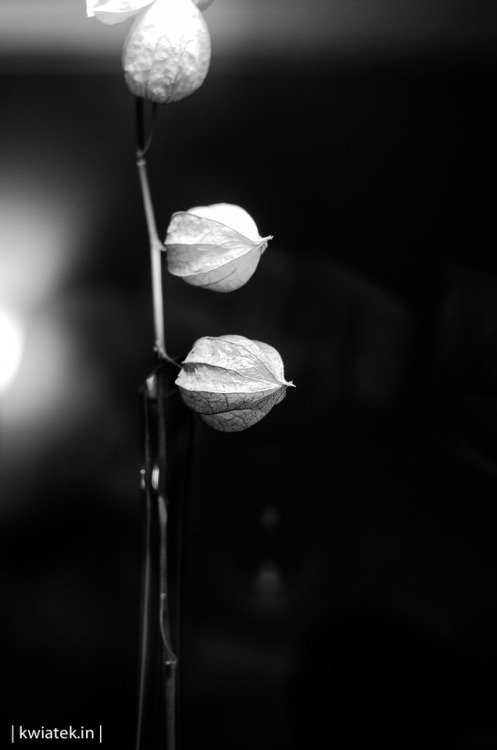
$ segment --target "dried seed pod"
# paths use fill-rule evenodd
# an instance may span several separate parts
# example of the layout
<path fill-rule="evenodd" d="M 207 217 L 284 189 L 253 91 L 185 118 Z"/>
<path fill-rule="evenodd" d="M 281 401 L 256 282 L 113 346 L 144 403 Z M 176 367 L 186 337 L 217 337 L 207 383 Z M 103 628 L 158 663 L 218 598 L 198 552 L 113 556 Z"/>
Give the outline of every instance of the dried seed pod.
<path fill-rule="evenodd" d="M 191 0 L 156 0 L 136 17 L 129 31 L 124 44 L 123 61 L 126 82 L 133 95 L 161 104 L 178 101 L 192 93 L 204 82 L 210 63 L 211 48 L 209 31 L 201 12 Z"/>
<path fill-rule="evenodd" d="M 260 237 L 254 220 L 242 207 L 231 204 L 222 203 L 209 206 L 192 208 L 185 212 L 175 212 L 169 225 L 165 242 L 165 248 L 167 252 L 167 266 L 170 273 L 181 278 L 190 284 L 207 288 L 214 291 L 227 292 L 237 289 L 244 285 L 252 276 L 271 237 Z"/>
<path fill-rule="evenodd" d="M 123 22 L 132 16 L 136 14 L 145 7 L 156 1 L 154 0 L 86 0 L 87 17 L 94 17 L 103 23 L 111 25 Z M 195 5 L 202 11 L 211 5 L 214 0 L 192 0 Z"/>
<path fill-rule="evenodd" d="M 148 5 L 152 4 L 156 0 L 87 0 L 86 4 L 87 14 L 88 17 L 94 17 L 103 23 L 111 25 L 123 22 L 137 13 Z"/>
<path fill-rule="evenodd" d="M 230 432 L 242 431 L 261 420 L 272 408 L 284 398 L 287 387 L 294 384 L 285 380 L 283 363 L 278 352 L 267 344 L 236 335 L 225 335 L 218 337 L 204 337 L 196 341 L 192 349 L 182 364 L 182 369 L 176 381 L 185 403 L 200 415 L 207 424 L 216 430 Z"/>

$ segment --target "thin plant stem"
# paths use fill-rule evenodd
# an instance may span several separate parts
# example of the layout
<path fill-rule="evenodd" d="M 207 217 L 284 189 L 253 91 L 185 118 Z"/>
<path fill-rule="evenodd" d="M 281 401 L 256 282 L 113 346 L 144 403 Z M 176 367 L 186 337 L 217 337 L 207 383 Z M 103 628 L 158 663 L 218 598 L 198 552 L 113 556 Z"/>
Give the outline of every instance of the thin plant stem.
<path fill-rule="evenodd" d="M 152 140 L 154 127 L 156 121 L 158 104 L 154 102 L 152 106 L 151 120 L 148 133 L 146 135 L 145 123 L 144 100 L 140 98 L 137 98 L 136 103 L 136 125 L 137 147 L 143 156 L 149 149 Z"/>
<path fill-rule="evenodd" d="M 176 750 L 177 742 L 177 726 L 176 722 L 177 708 L 176 700 L 177 694 L 178 659 L 172 648 L 171 620 L 169 583 L 167 579 L 169 566 L 168 555 L 167 528 L 168 522 L 166 504 L 163 498 L 159 496 L 159 518 L 162 534 L 162 551 L 161 570 L 162 574 L 161 591 L 161 605 L 160 618 L 163 649 L 165 692 L 166 728 L 166 750 Z"/>
<path fill-rule="evenodd" d="M 157 378 L 154 374 L 146 382 L 142 391 L 142 464 L 140 486 L 143 494 L 144 526 L 144 553 L 142 579 L 141 612 L 141 632 L 136 750 L 158 750 L 163 747 L 162 697 L 164 692 L 162 671 L 163 651 L 161 635 L 160 613 L 162 535 L 159 517 L 158 478 L 158 457 L 164 443 L 159 422 L 157 395 Z"/>
<path fill-rule="evenodd" d="M 149 384 L 149 408 L 154 401 L 155 420 L 146 419 L 146 460 L 145 485 L 146 507 L 145 511 L 146 551 L 142 601 L 142 633 L 137 750 L 149 750 L 149 745 L 142 745 L 146 741 L 145 726 L 146 703 L 149 699 L 155 702 L 150 680 L 155 671 L 149 660 L 157 655 L 157 646 L 161 652 L 162 672 L 161 680 L 162 686 L 155 695 L 163 696 L 165 712 L 165 732 L 166 750 L 176 750 L 178 745 L 177 730 L 177 695 L 178 691 L 177 672 L 177 657 L 173 650 L 169 577 L 169 512 L 166 481 L 168 462 L 166 454 L 166 400 L 164 388 L 164 373 L 157 372 Z M 154 349 L 161 364 L 166 360 L 178 366 L 167 354 L 165 345 L 162 264 L 163 245 L 159 239 L 148 177 L 145 155 L 151 143 L 152 127 L 146 137 L 144 110 L 144 101 L 137 97 L 136 104 L 137 149 L 136 160 L 150 247 L 154 332 Z M 155 104 L 152 113 L 152 126 L 155 120 L 156 109 Z M 160 630 L 160 647 L 157 638 L 157 624 Z M 160 720 L 159 727 L 164 725 Z"/>
<path fill-rule="evenodd" d="M 162 284 L 162 260 L 161 256 L 162 250 L 162 244 L 158 236 L 151 198 L 145 159 L 143 155 L 137 154 L 137 165 L 149 237 L 150 249 L 151 272 L 154 328 L 154 348 L 160 359 L 168 359 L 165 347 L 164 322 L 164 310 Z"/>
<path fill-rule="evenodd" d="M 172 361 L 166 352 L 164 326 L 164 310 L 162 276 L 162 258 L 163 246 L 159 238 L 149 183 L 145 155 L 150 145 L 152 136 L 152 129 L 146 140 L 145 136 L 143 99 L 136 97 L 137 146 L 136 160 L 149 240 L 150 252 L 153 310 L 154 336 L 154 349 L 160 359 L 166 359 Z M 153 119 L 156 111 L 154 107 Z"/>
<path fill-rule="evenodd" d="M 142 406 L 143 424 L 142 429 L 143 449 L 141 481 L 144 503 L 145 552 L 142 579 L 141 641 L 140 648 L 138 710 L 136 750 L 179 750 L 178 700 L 179 696 L 177 644 L 179 627 L 177 621 L 175 634 L 173 625 L 179 616 L 179 558 L 179 541 L 177 537 L 181 532 L 182 485 L 180 479 L 173 480 L 177 487 L 172 487 L 169 472 L 171 458 L 168 451 L 167 412 L 168 391 L 166 366 L 163 362 L 147 381 L 142 391 L 143 399 Z M 170 493 L 176 501 L 171 503 Z"/>

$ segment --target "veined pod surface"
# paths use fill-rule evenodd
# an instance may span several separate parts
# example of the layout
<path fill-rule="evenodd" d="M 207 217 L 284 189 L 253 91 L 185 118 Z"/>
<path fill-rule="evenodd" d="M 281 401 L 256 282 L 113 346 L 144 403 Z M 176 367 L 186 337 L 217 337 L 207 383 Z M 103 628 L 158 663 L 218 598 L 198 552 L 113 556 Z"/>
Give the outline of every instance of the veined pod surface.
<path fill-rule="evenodd" d="M 133 95 L 158 103 L 163 104 L 181 100 L 198 89 L 205 79 L 209 68 L 211 53 L 210 35 L 202 13 L 192 0 L 156 0 L 135 18 L 124 42 L 123 62 L 126 84 Z"/>
<path fill-rule="evenodd" d="M 228 292 L 239 288 L 245 284 L 254 273 L 271 236 L 261 237 L 254 220 L 247 211 L 237 205 L 225 203 L 220 203 L 206 206 L 192 208 L 184 212 L 175 212 L 171 219 L 164 244 L 167 252 L 167 268 L 170 273 L 181 278 L 187 283 L 220 292 Z"/>
<path fill-rule="evenodd" d="M 233 432 L 241 431 L 257 423 L 277 404 L 285 397 L 286 389 L 294 383 L 285 380 L 283 362 L 277 350 L 267 344 L 237 335 L 225 335 L 217 337 L 205 337 L 198 339 L 182 364 L 182 369 L 176 380 L 184 402 L 199 415 L 210 426 L 218 431 Z"/>

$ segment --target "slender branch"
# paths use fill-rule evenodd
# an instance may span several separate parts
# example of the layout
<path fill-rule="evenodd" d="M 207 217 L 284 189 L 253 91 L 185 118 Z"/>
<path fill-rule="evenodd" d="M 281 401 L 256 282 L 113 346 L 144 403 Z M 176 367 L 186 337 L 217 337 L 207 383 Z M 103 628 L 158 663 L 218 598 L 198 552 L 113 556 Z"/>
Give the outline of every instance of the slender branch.
<path fill-rule="evenodd" d="M 165 500 L 159 496 L 159 515 L 162 541 L 161 548 L 161 608 L 160 619 L 163 648 L 165 692 L 166 726 L 166 750 L 176 750 L 177 744 L 176 707 L 178 659 L 173 650 L 171 627 L 171 618 L 169 576 L 169 547 L 167 538 L 168 532 L 168 517 Z"/>
<path fill-rule="evenodd" d="M 138 170 L 147 226 L 149 236 L 151 269 L 154 333 L 154 348 L 160 358 L 168 359 L 165 348 L 164 323 L 164 311 L 162 285 L 162 244 L 158 236 L 151 198 L 145 159 L 138 150 L 136 163 Z"/>
<path fill-rule="evenodd" d="M 138 97 L 136 100 L 136 110 L 135 108 L 136 122 L 137 148 L 143 156 L 147 152 L 151 144 L 157 112 L 157 105 L 154 101 L 152 105 L 152 112 L 148 135 L 146 137 L 145 125 L 144 100 Z"/>
<path fill-rule="evenodd" d="M 169 577 L 169 557 L 168 504 L 166 494 L 166 406 L 164 372 L 157 371 L 154 394 L 155 412 L 153 447 L 149 444 L 151 423 L 146 419 L 146 474 L 144 478 L 146 493 L 146 563 L 143 587 L 142 646 L 137 744 L 137 750 L 145 750 L 148 746 L 145 732 L 146 704 L 153 696 L 148 687 L 150 680 L 150 659 L 156 655 L 156 625 L 160 626 L 162 668 L 160 694 L 165 702 L 165 738 L 167 750 L 177 750 L 178 744 L 177 708 L 178 686 L 178 660 L 173 650 Z M 136 131 L 137 143 L 136 160 L 150 247 L 154 332 L 154 349 L 160 361 L 166 360 L 178 367 L 177 363 L 167 355 L 165 346 L 162 271 L 162 255 L 164 248 L 159 238 L 149 184 L 145 155 L 151 143 L 156 111 L 155 104 L 152 113 L 152 122 L 147 135 L 145 126 L 144 101 L 140 98 L 136 98 Z M 159 575 L 158 590 L 152 577 L 157 562 Z M 155 558 L 156 542 L 159 542 L 159 558 Z M 164 725 L 160 722 L 159 734 Z M 154 600 L 158 593 L 160 601 Z"/>
<path fill-rule="evenodd" d="M 145 136 L 143 100 L 137 96 L 136 103 L 137 144 L 136 160 L 149 239 L 151 270 L 154 334 L 154 349 L 157 353 L 159 358 L 172 361 L 166 352 L 164 328 L 164 311 L 162 277 L 162 258 L 163 246 L 159 238 L 156 223 L 148 177 L 145 155 L 151 143 L 152 133 L 152 128 L 147 139 Z M 154 121 L 156 109 L 154 107 L 152 125 Z"/>

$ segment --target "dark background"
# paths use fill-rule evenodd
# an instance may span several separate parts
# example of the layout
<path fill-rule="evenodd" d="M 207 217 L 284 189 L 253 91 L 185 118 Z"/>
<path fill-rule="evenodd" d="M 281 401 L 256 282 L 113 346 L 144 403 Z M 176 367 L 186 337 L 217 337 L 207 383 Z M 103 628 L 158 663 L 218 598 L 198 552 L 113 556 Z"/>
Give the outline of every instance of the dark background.
<path fill-rule="evenodd" d="M 451 45 L 449 24 L 445 44 L 424 46 L 422 16 L 419 46 L 337 50 L 324 46 L 306 51 L 214 56 L 208 79 L 195 96 L 160 110 L 148 162 L 161 235 L 173 211 L 220 201 L 239 203 L 253 215 L 262 234 L 275 235 L 254 278 L 233 295 L 215 295 L 165 278 L 167 336 L 171 355 L 182 357 L 198 336 L 237 333 L 268 342 L 281 352 L 287 377 L 297 385 L 265 420 L 245 433 L 224 436 L 198 423 L 186 520 L 183 621 L 183 733 L 185 749 L 289 750 L 313 746 L 358 747 L 377 739 L 383 748 L 497 748 L 496 449 L 497 300 L 495 274 L 496 129 L 495 94 L 497 56 L 491 44 Z M 1 58 L 0 105 L 2 300 L 19 313 L 28 333 L 20 376 L 0 401 L 2 465 L 0 552 L 3 732 L 7 743 L 11 726 L 103 726 L 106 745 L 133 748 L 136 705 L 141 554 L 139 387 L 153 366 L 147 239 L 134 164 L 134 106 L 115 60 L 99 71 L 60 53 L 38 60 L 35 53 Z"/>

